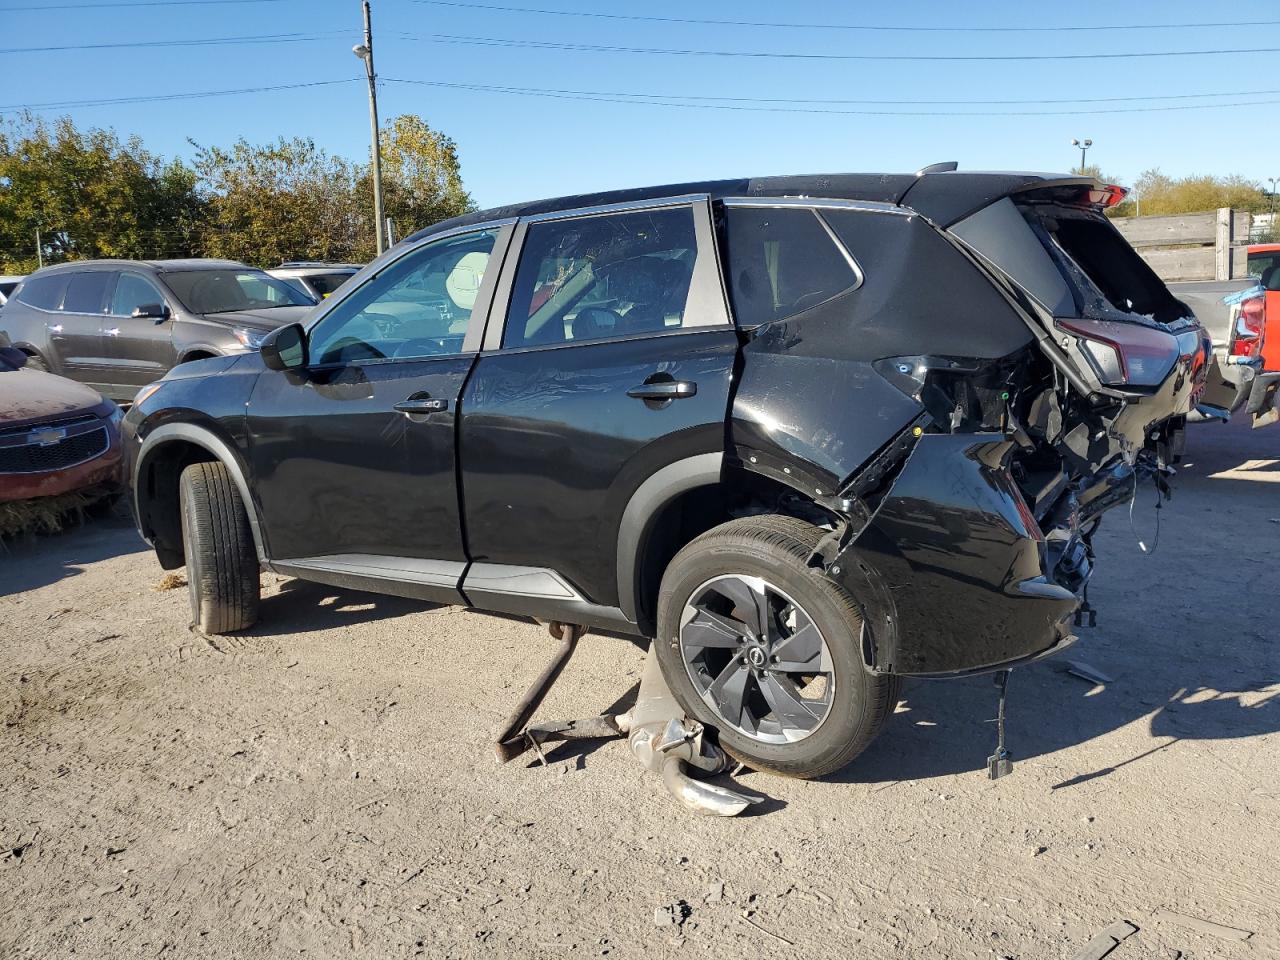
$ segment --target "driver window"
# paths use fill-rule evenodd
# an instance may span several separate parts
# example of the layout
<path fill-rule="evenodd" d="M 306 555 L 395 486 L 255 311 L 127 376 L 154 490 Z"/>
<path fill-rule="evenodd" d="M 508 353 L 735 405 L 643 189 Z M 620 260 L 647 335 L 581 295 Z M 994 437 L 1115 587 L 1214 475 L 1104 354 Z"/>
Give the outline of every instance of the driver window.
<path fill-rule="evenodd" d="M 310 354 L 314 363 L 323 364 L 392 358 L 409 359 L 461 353 L 477 295 L 498 234 L 492 230 L 436 241 L 402 258 L 340 302 L 310 331 Z"/>
<path fill-rule="evenodd" d="M 503 344 L 505 348 L 559 344 L 665 332 L 683 327 L 697 253 L 693 210 L 689 206 L 534 223 L 529 227 L 514 283 Z"/>

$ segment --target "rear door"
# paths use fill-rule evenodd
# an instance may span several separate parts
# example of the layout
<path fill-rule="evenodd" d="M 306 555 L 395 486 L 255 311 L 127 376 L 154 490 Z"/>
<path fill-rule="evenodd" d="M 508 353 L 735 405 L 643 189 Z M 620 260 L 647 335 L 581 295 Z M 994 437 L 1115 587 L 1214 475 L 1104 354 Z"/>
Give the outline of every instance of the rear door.
<path fill-rule="evenodd" d="M 133 313 L 141 307 L 157 305 L 172 306 L 154 283 L 142 274 L 134 271 L 122 271 L 117 274 L 109 299 L 104 329 L 104 348 L 113 370 L 113 382 L 120 394 L 116 399 L 131 399 L 140 387 L 161 378 L 176 362 L 172 340 L 172 319 L 149 317 L 134 317 Z"/>
<path fill-rule="evenodd" d="M 112 276 L 110 271 L 95 270 L 70 273 L 60 310 L 55 318 L 48 318 L 49 342 L 57 367 L 64 376 L 100 387 L 110 382 L 110 362 L 105 356 L 102 331 L 107 288 Z"/>
<path fill-rule="evenodd" d="M 544 602 L 571 591 L 587 601 L 608 606 L 619 605 L 616 564 L 619 524 L 629 499 L 641 483 L 672 462 L 725 449 L 725 420 L 738 341 L 725 304 L 706 197 L 683 198 L 528 218 L 518 228 L 480 358 L 463 395 L 460 443 L 467 538 L 472 563 L 463 590 L 477 606 L 536 613 Z"/>

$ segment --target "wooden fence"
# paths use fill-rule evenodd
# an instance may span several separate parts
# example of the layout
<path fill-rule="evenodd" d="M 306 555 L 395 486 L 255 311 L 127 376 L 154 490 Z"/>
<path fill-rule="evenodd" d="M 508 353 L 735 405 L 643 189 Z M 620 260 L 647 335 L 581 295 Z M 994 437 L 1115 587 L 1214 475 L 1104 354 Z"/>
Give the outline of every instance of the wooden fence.
<path fill-rule="evenodd" d="M 1247 245 L 1250 232 L 1251 213 L 1222 207 L 1216 211 L 1183 215 L 1117 218 L 1112 221 L 1128 241 L 1164 281 L 1226 280 L 1244 277 L 1246 273 Z"/>

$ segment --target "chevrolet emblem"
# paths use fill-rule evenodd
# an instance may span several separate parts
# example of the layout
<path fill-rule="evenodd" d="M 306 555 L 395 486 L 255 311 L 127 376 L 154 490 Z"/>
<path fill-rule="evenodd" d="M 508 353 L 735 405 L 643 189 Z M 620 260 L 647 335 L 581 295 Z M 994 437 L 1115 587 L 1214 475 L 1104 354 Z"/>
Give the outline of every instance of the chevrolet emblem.
<path fill-rule="evenodd" d="M 34 430 L 28 434 L 28 443 L 38 445 L 43 447 L 54 445 L 66 438 L 66 430 L 62 428 L 49 428 L 41 430 Z"/>

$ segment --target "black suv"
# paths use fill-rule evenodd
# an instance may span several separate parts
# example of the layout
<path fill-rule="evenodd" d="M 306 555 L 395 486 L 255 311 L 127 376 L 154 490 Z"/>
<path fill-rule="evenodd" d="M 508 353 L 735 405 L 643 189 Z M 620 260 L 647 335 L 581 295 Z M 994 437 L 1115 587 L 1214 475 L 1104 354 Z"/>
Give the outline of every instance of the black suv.
<path fill-rule="evenodd" d="M 1204 382 L 1209 345 L 1202 328 L 1126 244 L 1101 211 L 1123 193 L 1086 178 L 926 170 L 916 175 L 840 175 L 709 182 L 550 200 L 469 214 L 412 235 L 354 277 L 305 322 L 274 330 L 258 353 L 187 363 L 140 392 L 124 423 L 138 525 L 166 569 L 186 564 L 195 626 L 210 633 L 245 629 L 257 616 L 260 568 L 310 580 L 654 637 L 666 679 L 688 714 L 718 729 L 722 745 L 754 766 L 806 777 L 832 771 L 853 758 L 880 729 L 902 675 L 953 675 L 1004 668 L 1063 649 L 1092 568 L 1091 536 L 1104 509 L 1129 501 L 1140 474 L 1167 472 Z"/>

